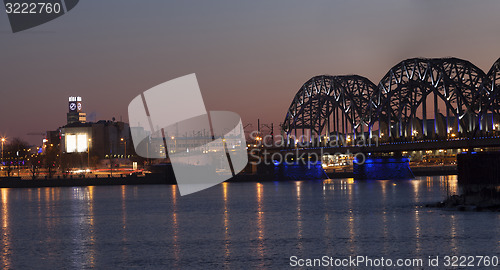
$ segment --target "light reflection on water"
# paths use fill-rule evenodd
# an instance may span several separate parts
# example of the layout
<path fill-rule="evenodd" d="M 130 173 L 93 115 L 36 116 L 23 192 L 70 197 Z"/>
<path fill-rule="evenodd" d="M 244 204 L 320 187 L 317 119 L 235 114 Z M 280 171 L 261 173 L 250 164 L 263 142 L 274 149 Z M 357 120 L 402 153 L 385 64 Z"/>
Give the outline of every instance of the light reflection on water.
<path fill-rule="evenodd" d="M 452 212 L 422 207 L 426 203 L 435 202 L 457 192 L 456 177 L 424 177 L 409 181 L 369 181 L 359 182 L 352 179 L 263 183 L 225 183 L 192 195 L 180 197 L 175 186 L 123 186 L 23 189 L 0 189 L 1 201 L 1 269 L 36 268 L 121 268 L 129 266 L 152 269 L 203 268 L 208 269 L 286 267 L 290 256 L 319 258 L 324 255 L 343 257 L 357 255 L 411 258 L 425 258 L 438 255 L 497 255 L 500 250 L 500 217 L 495 213 Z"/>
<path fill-rule="evenodd" d="M 264 222 L 264 207 L 263 188 L 264 184 L 258 183 L 256 185 L 257 209 L 257 229 L 256 227 L 258 234 L 258 253 L 261 259 L 261 263 L 264 259 L 265 253 L 264 241 L 265 241 L 264 229 L 265 231 Z M 262 263 L 258 266 L 263 267 Z"/>
<path fill-rule="evenodd" d="M 94 193 L 95 187 L 92 186 L 88 187 L 78 187 L 72 188 L 72 194 L 71 207 L 73 211 L 71 226 L 72 236 L 71 238 L 74 245 L 72 256 L 73 268 L 94 268 L 96 252 L 95 248 L 96 240 L 96 235 L 94 205 Z M 47 227 L 51 231 L 56 229 L 61 219 L 49 218 L 46 220 L 51 220 L 50 225 L 48 223 Z M 59 214 L 52 212 L 58 209 L 54 207 L 48 207 L 52 210 L 48 214 L 53 217 L 57 216 Z M 51 188 L 48 197 L 52 198 L 51 193 L 57 188 Z M 56 237 L 66 237 L 61 235 Z"/>
<path fill-rule="evenodd" d="M 231 253 L 230 225 L 229 209 L 228 204 L 229 206 L 228 189 L 228 183 L 224 182 L 225 183 L 222 183 L 223 190 L 224 208 L 224 217 L 223 215 L 224 221 L 224 251 L 225 249 L 224 264 L 225 266 L 229 266 L 229 261 Z"/>
<path fill-rule="evenodd" d="M 9 193 L 10 189 L 0 189 L 2 206 L 1 205 L 2 225 L 1 232 L 2 232 L 1 236 L 2 242 L 2 252 L 1 256 L 2 262 L 2 269 L 10 269 L 11 265 L 10 257 L 11 241 L 9 221 L 9 207 L 8 209 Z"/>
<path fill-rule="evenodd" d="M 301 201 L 301 187 L 302 181 L 297 181 L 296 183 L 295 181 L 296 191 L 297 206 L 296 210 L 297 228 L 297 234 L 298 246 L 299 252 L 301 252 L 303 248 L 303 246 L 302 241 L 303 243 L 302 234 L 302 220 Z"/>
<path fill-rule="evenodd" d="M 172 197 L 172 209 L 171 214 L 172 212 L 172 217 L 171 222 L 173 230 L 172 237 L 172 244 L 174 251 L 174 266 L 177 267 L 180 259 L 180 253 L 179 232 L 179 226 L 178 215 L 177 202 L 178 192 L 176 186 L 170 186 L 171 193 Z"/>

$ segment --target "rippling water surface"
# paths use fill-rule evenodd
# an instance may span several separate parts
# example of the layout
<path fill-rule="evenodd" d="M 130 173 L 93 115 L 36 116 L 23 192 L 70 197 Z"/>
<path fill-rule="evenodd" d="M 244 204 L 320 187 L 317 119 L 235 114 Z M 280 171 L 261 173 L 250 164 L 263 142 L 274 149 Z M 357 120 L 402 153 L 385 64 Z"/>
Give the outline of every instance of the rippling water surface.
<path fill-rule="evenodd" d="M 5 269 L 62 269 L 87 268 L 110 269 L 115 268 L 201 269 L 284 268 L 290 265 L 290 255 L 305 258 L 318 258 L 324 255 L 339 257 L 358 255 L 397 258 L 425 258 L 437 255 L 500 255 L 500 216 L 495 213 L 452 212 L 421 207 L 426 203 L 439 201 L 457 191 L 456 176 L 446 177 L 425 177 L 410 181 L 372 181 L 356 182 L 351 179 L 337 180 L 266 183 L 225 183 L 195 194 L 181 197 L 175 186 L 127 186 L 19 189 L 0 189 L 1 197 L 0 266 Z"/>

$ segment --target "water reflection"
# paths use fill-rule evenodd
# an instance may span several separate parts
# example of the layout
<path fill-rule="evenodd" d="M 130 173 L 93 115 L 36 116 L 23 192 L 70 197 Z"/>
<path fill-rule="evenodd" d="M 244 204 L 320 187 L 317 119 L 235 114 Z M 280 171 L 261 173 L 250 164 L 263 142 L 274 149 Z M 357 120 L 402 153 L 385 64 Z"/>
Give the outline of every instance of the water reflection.
<path fill-rule="evenodd" d="M 440 182 L 445 182 L 447 185 L 448 196 L 449 195 L 456 195 L 459 193 L 458 184 L 458 179 L 456 175 L 452 175 L 450 176 L 445 176 L 445 177 L 444 181 L 441 179 L 440 179 L 441 181 Z"/>
<path fill-rule="evenodd" d="M 257 221 L 258 243 L 258 252 L 262 262 L 263 262 L 264 257 L 265 253 L 264 238 L 264 229 L 265 231 L 264 222 L 264 213 L 263 209 L 264 205 L 263 198 L 263 192 L 264 186 L 261 182 L 256 184 L 257 190 Z"/>
<path fill-rule="evenodd" d="M 54 207 L 52 207 L 53 203 L 61 198 L 58 197 L 60 193 L 60 189 L 56 188 L 44 188 L 44 206 L 40 205 L 42 211 L 47 213 L 45 214 L 51 216 L 52 216 L 56 215 Z M 51 218 L 49 219 L 44 219 L 46 223 L 47 228 L 51 230 L 52 230 L 57 227 L 58 219 L 56 218 Z M 58 196 L 55 195 L 58 194 Z"/>
<path fill-rule="evenodd" d="M 451 255 L 459 255 L 457 243 L 457 233 L 456 218 L 455 214 L 451 214 L 453 215 L 450 215 L 450 237 L 451 241 L 450 245 L 451 251 Z"/>
<path fill-rule="evenodd" d="M 316 181 L 265 183 L 224 183 L 219 187 L 185 199 L 180 196 L 176 186 L 128 186 L 25 190 L 19 189 L 0 189 L 1 232 L 0 237 L 0 268 L 22 268 L 25 258 L 37 258 L 29 262 L 30 266 L 43 262 L 56 265 L 55 269 L 79 269 L 86 268 L 109 269 L 113 266 L 134 268 L 185 269 L 205 267 L 214 269 L 227 268 L 242 269 L 283 268 L 283 259 L 295 254 L 310 257 L 324 254 L 336 256 L 355 255 L 373 255 L 391 257 L 415 257 L 426 258 L 427 254 L 500 252 L 498 237 L 500 219 L 492 213 L 453 213 L 419 207 L 429 202 L 442 200 L 446 195 L 446 189 L 456 190 L 456 177 L 434 177 L 430 179 L 425 177 L 410 181 L 355 181 L 351 179 Z M 208 208 L 210 212 L 201 225 L 189 223 L 193 216 L 205 215 Z M 481 215 L 481 222 L 472 215 Z M 37 232 L 30 232 L 28 228 L 36 228 Z M 208 206 L 200 209 L 200 202 Z M 163 198 L 160 202 L 150 198 Z"/>
<path fill-rule="evenodd" d="M 382 203 L 383 207 L 382 214 L 382 220 L 383 226 L 382 224 L 383 235 L 384 239 L 388 239 L 389 235 L 388 222 L 387 199 L 388 194 L 387 193 L 389 182 L 388 180 L 383 180 L 379 182 L 381 186 L 382 196 Z M 384 241 L 384 253 L 388 251 L 389 247 L 389 243 L 386 241 Z"/>
<path fill-rule="evenodd" d="M 420 207 L 422 206 L 418 205 L 421 203 L 420 198 L 420 184 L 423 182 L 419 180 L 414 180 L 412 181 L 413 189 L 413 199 L 414 203 L 415 203 L 413 212 L 414 212 L 415 235 L 415 251 L 418 255 L 421 251 L 421 238 L 420 215 Z M 430 191 L 432 187 L 432 179 L 431 177 L 427 177 L 425 181 L 427 189 L 427 191 Z"/>
<path fill-rule="evenodd" d="M 2 234 L 1 236 L 2 244 L 2 251 L 1 255 L 2 263 L 2 269 L 11 269 L 11 259 L 10 261 L 11 253 L 10 254 L 11 246 L 11 234 L 9 224 L 9 193 L 10 189 L 4 188 L 0 188 L 2 206 L 1 207 L 2 226 L 1 230 Z"/>
<path fill-rule="evenodd" d="M 356 243 L 355 222 L 353 204 L 354 197 L 353 192 L 354 180 L 353 178 L 349 178 L 348 180 L 344 182 L 345 188 L 342 190 L 347 191 L 348 199 L 348 227 L 349 239 L 348 241 L 350 254 L 355 255 L 356 253 Z"/>
<path fill-rule="evenodd" d="M 438 181 L 440 189 L 446 190 L 447 197 L 453 195 L 458 195 L 459 190 L 458 187 L 458 179 L 456 175 L 451 175 L 447 176 L 440 176 Z"/>
<path fill-rule="evenodd" d="M 127 191 L 126 193 L 127 188 L 125 185 L 121 185 L 121 195 L 122 225 L 122 251 L 124 256 L 127 257 L 128 253 L 129 253 L 128 248 L 128 246 L 126 245 L 128 237 L 127 236 L 127 213 L 126 208 L 127 210 L 126 203 L 126 197 Z"/>
<path fill-rule="evenodd" d="M 88 192 L 88 202 L 87 200 L 88 208 L 88 218 L 86 219 L 86 223 L 88 226 L 88 237 L 89 241 L 88 252 L 86 263 L 91 267 L 95 267 L 95 239 L 94 216 L 94 191 L 95 187 L 94 186 L 90 186 L 87 188 Z"/>
<path fill-rule="evenodd" d="M 173 234 L 172 236 L 174 253 L 175 267 L 179 267 L 178 262 L 180 261 L 180 257 L 181 249 L 179 241 L 179 227 L 178 216 L 177 195 L 178 197 L 177 190 L 177 186 L 173 185 L 170 186 L 171 191 L 172 201 L 172 214 Z M 135 187 L 134 192 L 135 197 L 137 189 Z"/>
<path fill-rule="evenodd" d="M 73 262 L 77 268 L 95 267 L 95 260 L 96 252 L 95 247 L 96 241 L 95 237 L 94 216 L 94 193 L 95 187 L 90 186 L 88 187 L 76 187 L 72 189 L 73 193 L 73 211 L 74 215 L 72 228 L 75 234 L 73 240 L 75 247 L 73 254 L 74 256 Z M 49 198 L 52 198 L 49 191 Z"/>
<path fill-rule="evenodd" d="M 420 221 L 420 212 L 418 208 L 414 210 L 415 220 L 415 240 L 416 250 L 415 250 L 417 254 L 420 254 L 421 250 L 421 237 L 422 237 Z"/>
<path fill-rule="evenodd" d="M 301 193 L 301 189 L 302 181 L 297 181 L 296 183 L 295 181 L 296 189 L 296 193 L 297 205 L 296 209 L 297 215 L 297 230 L 298 248 L 301 252 L 303 248 L 302 233 L 303 228 L 302 227 L 302 217 L 301 202 L 301 198 L 302 194 Z"/>
<path fill-rule="evenodd" d="M 426 183 L 427 191 L 431 191 L 433 186 L 434 181 L 433 181 L 432 177 L 426 177 Z"/>
<path fill-rule="evenodd" d="M 327 188 L 331 190 L 334 190 L 333 185 L 332 179 L 328 179 L 323 181 L 323 209 L 324 215 L 323 219 L 324 225 L 324 229 L 323 238 L 327 247 L 326 255 L 327 254 L 331 254 L 332 250 L 332 246 L 330 245 L 329 244 L 329 240 L 331 236 L 332 238 L 331 232 L 332 234 L 330 227 L 331 226 L 330 221 L 330 214 L 328 200 L 329 197 L 326 192 Z"/>
<path fill-rule="evenodd" d="M 420 196 L 419 195 L 420 189 L 419 191 L 419 186 L 421 183 L 421 181 L 417 180 L 412 180 L 411 182 L 413 189 L 413 197 L 416 203 L 420 202 L 419 201 Z"/>
<path fill-rule="evenodd" d="M 228 187 L 229 183 L 223 181 L 222 185 L 223 191 L 224 209 L 224 213 L 223 217 L 224 221 L 224 249 L 225 263 L 224 263 L 228 268 L 229 266 L 230 250 L 231 241 L 229 232 L 230 226 L 229 222 L 228 193 Z"/>

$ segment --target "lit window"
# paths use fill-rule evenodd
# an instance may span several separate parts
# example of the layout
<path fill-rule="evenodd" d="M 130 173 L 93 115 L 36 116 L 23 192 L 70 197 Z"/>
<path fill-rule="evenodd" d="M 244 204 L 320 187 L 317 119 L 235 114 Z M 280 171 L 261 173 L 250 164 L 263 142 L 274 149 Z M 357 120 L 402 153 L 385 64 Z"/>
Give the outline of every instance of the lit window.
<path fill-rule="evenodd" d="M 87 138 L 87 134 L 78 134 L 77 137 L 77 152 L 81 153 L 82 152 L 86 152 L 87 150 L 87 145 L 88 141 Z"/>
<path fill-rule="evenodd" d="M 68 134 L 66 137 L 66 152 L 70 153 L 75 152 L 76 152 L 77 146 L 77 140 L 76 135 L 72 135 Z"/>

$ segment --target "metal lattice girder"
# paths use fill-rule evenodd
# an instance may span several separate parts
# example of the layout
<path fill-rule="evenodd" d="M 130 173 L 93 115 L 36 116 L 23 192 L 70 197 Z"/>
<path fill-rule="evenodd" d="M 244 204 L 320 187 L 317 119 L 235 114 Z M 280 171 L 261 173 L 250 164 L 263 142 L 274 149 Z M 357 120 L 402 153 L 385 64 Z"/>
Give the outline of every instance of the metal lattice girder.
<path fill-rule="evenodd" d="M 437 59 L 424 59 L 416 58 L 402 61 L 391 69 L 379 83 L 382 103 L 377 114 L 378 119 L 382 114 L 390 116 L 391 123 L 396 122 L 400 128 L 397 137 L 404 136 L 401 131 L 406 130 L 412 119 L 417 118 L 417 109 L 426 102 L 429 95 L 439 100 L 434 101 L 435 105 L 440 101 L 444 103 L 444 110 L 449 120 L 449 113 L 461 120 L 466 114 L 479 115 L 481 109 L 480 98 L 485 77 L 484 72 L 469 62 L 455 58 Z M 461 129 L 470 132 L 470 128 L 462 121 L 458 121 Z M 438 118 L 439 107 L 434 105 L 434 119 Z"/>
<path fill-rule="evenodd" d="M 385 126 L 390 137 L 402 137 L 414 135 L 413 131 L 427 136 L 427 118 L 434 119 L 436 136 L 444 132 L 438 130 L 438 120 L 440 116 L 446 123 L 446 129 L 456 127 L 461 134 L 471 134 L 483 129 L 481 125 L 485 125 L 481 119 L 486 118 L 488 113 L 500 114 L 500 58 L 493 66 L 487 75 L 480 69 L 468 61 L 455 58 L 447 58 L 433 59 L 415 58 L 402 61 L 389 70 L 377 86 L 366 78 L 357 75 L 343 76 L 333 76 L 325 75 L 313 77 L 302 86 L 295 96 L 284 121 L 283 128 L 287 134 L 300 129 L 303 134 L 306 130 L 313 134 L 329 134 L 331 131 L 344 134 L 362 132 L 367 126 L 369 133 L 375 124 L 380 129 Z M 434 115 L 428 117 L 427 108 L 429 99 L 434 101 L 430 108 Z M 392 130 L 395 125 L 397 130 Z"/>
<path fill-rule="evenodd" d="M 500 57 L 493 65 L 489 71 L 487 75 L 488 83 L 485 83 L 485 87 L 484 89 L 487 98 L 483 101 L 487 105 L 489 109 L 497 114 L 500 114 Z"/>
<path fill-rule="evenodd" d="M 377 101 L 372 99 L 377 91 L 377 87 L 368 79 L 357 75 L 345 76 L 333 76 L 324 75 L 314 77 L 305 83 L 297 93 L 289 109 L 283 126 L 288 133 L 293 129 L 308 129 L 317 134 L 321 134 L 327 123 L 327 119 L 333 112 L 333 110 L 338 110 L 349 124 L 356 128 L 362 125 L 368 125 L 371 121 L 373 112 L 377 109 Z"/>

